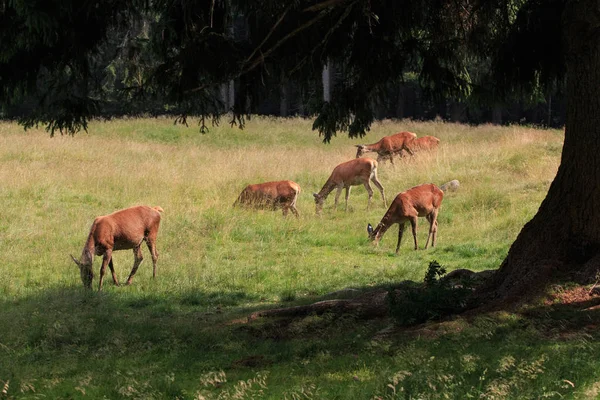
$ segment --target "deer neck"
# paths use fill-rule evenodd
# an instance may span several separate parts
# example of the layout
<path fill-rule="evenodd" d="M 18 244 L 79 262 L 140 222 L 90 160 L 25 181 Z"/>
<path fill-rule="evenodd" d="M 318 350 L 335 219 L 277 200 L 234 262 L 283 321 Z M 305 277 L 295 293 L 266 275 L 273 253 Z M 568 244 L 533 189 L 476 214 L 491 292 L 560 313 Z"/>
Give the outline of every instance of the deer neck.
<path fill-rule="evenodd" d="M 95 252 L 95 241 L 92 233 L 91 231 L 82 251 L 80 262 L 84 265 L 92 265 Z"/>
<path fill-rule="evenodd" d="M 373 234 L 375 238 L 383 236 L 383 235 L 395 221 L 392 220 L 393 211 L 392 210 L 388 210 L 379 223 L 375 229 L 374 228 Z"/>
<path fill-rule="evenodd" d="M 322 188 L 318 194 L 320 198 L 326 199 L 330 193 L 334 190 L 337 185 L 330 178 L 325 184 Z"/>
<path fill-rule="evenodd" d="M 369 144 L 365 146 L 365 152 L 378 152 L 380 149 L 380 145 L 379 143 L 375 143 L 373 144 Z"/>

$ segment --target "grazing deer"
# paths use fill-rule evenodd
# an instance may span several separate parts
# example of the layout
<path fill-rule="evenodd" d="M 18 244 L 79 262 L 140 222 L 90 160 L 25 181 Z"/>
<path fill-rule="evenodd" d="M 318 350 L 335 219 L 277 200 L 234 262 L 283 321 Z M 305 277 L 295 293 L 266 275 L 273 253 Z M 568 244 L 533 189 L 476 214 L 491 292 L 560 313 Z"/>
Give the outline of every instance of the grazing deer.
<path fill-rule="evenodd" d="M 407 150 L 412 156 L 413 152 L 409 146 L 409 144 L 418 136 L 414 133 L 405 131 L 393 135 L 382 137 L 377 143 L 365 145 L 356 145 L 357 149 L 356 158 L 362 157 L 366 152 L 375 152 L 378 154 L 377 161 L 379 162 L 389 157 L 391 163 L 394 165 L 393 156 L 403 150 Z"/>
<path fill-rule="evenodd" d="M 289 180 L 283 181 L 277 181 L 258 184 L 253 184 L 246 186 L 237 199 L 233 206 L 243 205 L 250 206 L 257 208 L 270 208 L 275 209 L 280 206 L 285 217 L 290 209 L 297 218 L 299 215 L 296 206 L 298 196 L 301 190 L 298 184 Z"/>
<path fill-rule="evenodd" d="M 386 231 L 395 223 L 399 223 L 399 230 L 396 254 L 398 253 L 406 222 L 410 221 L 414 240 L 415 251 L 418 247 L 417 242 L 417 221 L 418 217 L 426 217 L 430 224 L 429 235 L 425 247 L 427 249 L 430 239 L 432 240 L 432 246 L 434 248 L 437 234 L 437 218 L 444 194 L 438 187 L 433 184 L 424 184 L 412 188 L 398 194 L 391 204 L 388 210 L 378 225 L 374 230 L 370 223 L 367 228 L 369 238 L 377 244 Z"/>
<path fill-rule="evenodd" d="M 437 148 L 441 140 L 433 136 L 422 136 L 424 137 L 417 138 L 412 141 L 407 146 L 414 152 L 421 150 L 433 150 Z"/>
<path fill-rule="evenodd" d="M 96 217 L 92 225 L 80 259 L 70 256 L 79 267 L 82 281 L 86 288 L 91 288 L 93 277 L 93 257 L 102 255 L 103 259 L 100 271 L 99 290 L 102 290 L 104 275 L 108 264 L 115 285 L 119 285 L 114 269 L 112 258 L 112 251 L 117 250 L 133 249 L 134 261 L 132 270 L 127 281 L 127 285 L 131 284 L 133 277 L 143 259 L 141 245 L 144 240 L 150 251 L 153 262 L 153 277 L 156 277 L 156 266 L 158 255 L 155 243 L 163 210 L 160 206 L 153 207 L 145 206 L 135 206 L 104 216 Z"/>
<path fill-rule="evenodd" d="M 370 207 L 373 194 L 369 181 L 372 181 L 381 193 L 385 208 L 387 205 L 383 187 L 377 177 L 377 161 L 367 158 L 356 158 L 356 159 L 340 164 L 334 168 L 330 176 L 319 193 L 313 193 L 316 205 L 316 213 L 319 214 L 322 210 L 324 202 L 329 194 L 335 189 L 337 189 L 335 197 L 334 208 L 337 208 L 339 197 L 343 188 L 346 188 L 345 203 L 345 209 L 347 212 L 349 194 L 351 186 L 364 185 L 369 195 L 368 204 L 368 208 Z"/>

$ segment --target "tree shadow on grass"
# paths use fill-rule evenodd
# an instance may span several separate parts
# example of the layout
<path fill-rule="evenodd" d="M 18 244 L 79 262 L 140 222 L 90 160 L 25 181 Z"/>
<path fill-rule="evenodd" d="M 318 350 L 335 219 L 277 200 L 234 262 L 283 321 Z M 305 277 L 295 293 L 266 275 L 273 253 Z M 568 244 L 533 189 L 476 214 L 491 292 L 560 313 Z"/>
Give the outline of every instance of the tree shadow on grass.
<path fill-rule="evenodd" d="M 357 395 L 352 386 L 342 382 L 348 398 L 369 398 L 374 389 L 385 390 L 388 377 L 384 372 L 407 365 L 415 371 L 412 379 L 414 387 L 426 386 L 418 376 L 428 376 L 432 360 L 445 360 L 453 371 L 463 369 L 461 354 L 469 354 L 482 361 L 465 372 L 464 389 L 479 383 L 479 376 L 503 375 L 492 368 L 508 356 L 533 364 L 545 352 L 570 363 L 570 353 L 577 349 L 582 369 L 578 370 L 580 383 L 592 379 L 597 349 L 594 339 L 599 336 L 589 328 L 600 323 L 600 310 L 593 308 L 599 301 L 585 300 L 566 309 L 561 305 L 544 305 L 521 314 L 526 318 L 485 317 L 471 322 L 459 322 L 430 336 L 423 334 L 425 328 L 398 330 L 386 336 L 388 343 L 378 344 L 372 340 L 389 323 L 388 319 L 360 321 L 352 314 L 314 314 L 284 318 L 262 318 L 249 322 L 247 316 L 262 306 L 248 307 L 259 300 L 240 292 L 156 294 L 111 290 L 100 293 L 73 286 L 49 289 L 17 300 L 0 302 L 0 383 L 10 381 L 9 396 L 34 394 L 54 398 L 80 398 L 83 392 L 90 398 L 191 398 L 202 387 L 215 393 L 232 388 L 233 383 L 255 377 L 262 371 L 269 371 L 272 381 L 286 382 L 270 392 L 272 398 L 283 398 L 277 390 L 285 390 L 307 379 L 321 382 L 321 396 L 326 397 L 327 376 L 344 376 L 350 368 L 369 368 L 372 380 L 356 383 L 365 391 Z M 387 285 L 374 288 L 357 288 L 349 293 L 357 299 L 369 292 L 388 291 Z M 561 364 L 555 367 L 548 363 L 546 368 L 555 368 L 551 379 L 561 376 Z M 294 304 L 331 299 L 330 295 L 302 300 Z M 565 340 L 565 346 L 553 347 L 554 340 Z M 394 366 L 393 357 L 398 357 L 399 366 Z M 227 380 L 219 378 L 221 371 L 227 376 Z M 410 356 L 403 358 L 409 345 Z M 588 340 L 583 347 L 581 338 Z M 548 336 L 546 330 L 557 334 Z"/>
<path fill-rule="evenodd" d="M 182 397 L 190 387 L 198 386 L 198 378 L 209 372 L 225 371 L 244 377 L 251 371 L 261 370 L 276 362 L 289 363 L 296 359 L 327 351 L 344 351 L 350 340 L 347 332 L 354 329 L 350 320 L 332 324 L 325 318 L 318 318 L 317 322 L 292 327 L 286 323 L 286 335 L 270 334 L 276 325 L 256 323 L 251 330 L 230 321 L 249 315 L 248 303 L 259 303 L 259 299 L 241 292 L 188 292 L 171 294 L 130 292 L 123 290 L 89 291 L 73 286 L 51 288 L 20 299 L 0 301 L 0 383 L 11 381 L 11 388 L 33 387 L 36 394 L 51 397 L 78 397 L 79 383 L 91 379 L 86 389 L 87 395 L 112 398 L 123 397 L 128 387 L 136 388 L 138 397 Z M 303 332 L 318 339 L 306 341 Z M 168 376 L 178 376 L 176 382 Z"/>

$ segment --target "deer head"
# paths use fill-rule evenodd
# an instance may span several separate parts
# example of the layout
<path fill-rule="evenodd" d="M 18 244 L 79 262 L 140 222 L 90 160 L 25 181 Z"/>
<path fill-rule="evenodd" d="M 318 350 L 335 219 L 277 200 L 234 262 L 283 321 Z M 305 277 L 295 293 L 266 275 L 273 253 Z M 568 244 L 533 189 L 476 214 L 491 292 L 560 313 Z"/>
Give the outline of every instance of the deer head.
<path fill-rule="evenodd" d="M 85 288 L 91 289 L 93 278 L 94 277 L 93 273 L 92 264 L 90 263 L 85 263 L 77 260 L 74 256 L 70 255 L 74 262 L 79 267 L 81 280 Z"/>
<path fill-rule="evenodd" d="M 316 206 L 316 213 L 319 214 L 321 213 L 323 208 L 324 202 L 324 197 L 319 195 L 318 193 L 313 193 L 314 198 Z"/>
<path fill-rule="evenodd" d="M 363 156 L 365 153 L 365 145 L 354 145 L 357 147 L 357 151 L 356 156 L 355 158 L 359 158 Z"/>

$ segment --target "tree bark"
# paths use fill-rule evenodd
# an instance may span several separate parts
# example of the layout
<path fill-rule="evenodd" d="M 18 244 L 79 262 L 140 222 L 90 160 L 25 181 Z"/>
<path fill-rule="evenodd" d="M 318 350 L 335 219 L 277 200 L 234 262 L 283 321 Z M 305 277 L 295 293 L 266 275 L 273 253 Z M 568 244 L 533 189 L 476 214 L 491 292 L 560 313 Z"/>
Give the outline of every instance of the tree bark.
<path fill-rule="evenodd" d="M 510 301 L 530 294 L 533 288 L 542 288 L 544 284 L 555 278 L 593 278 L 600 265 L 600 156 L 600 96 L 598 92 L 600 87 L 600 41 L 597 33 L 600 26 L 600 9 L 596 0 L 572 0 L 567 3 L 563 17 L 563 35 L 566 47 L 567 75 L 567 115 L 565 137 L 560 167 L 547 195 L 534 218 L 524 226 L 491 283 L 480 291 L 481 297 L 489 301 L 505 300 Z"/>
<path fill-rule="evenodd" d="M 323 96 L 323 102 L 331 102 L 332 83 L 331 70 L 332 66 L 329 60 L 323 68 L 322 74 Z"/>
<path fill-rule="evenodd" d="M 405 89 L 403 85 L 400 85 L 398 89 L 398 96 L 396 106 L 396 118 L 402 119 L 405 115 L 405 106 L 404 104 L 405 100 L 404 91 Z"/>
<path fill-rule="evenodd" d="M 289 82 L 282 71 L 281 77 L 280 88 L 280 117 L 287 117 L 289 112 L 288 110 L 289 100 Z"/>
<path fill-rule="evenodd" d="M 502 105 L 498 104 L 494 104 L 492 110 L 492 124 L 497 125 L 501 125 L 502 123 Z"/>

